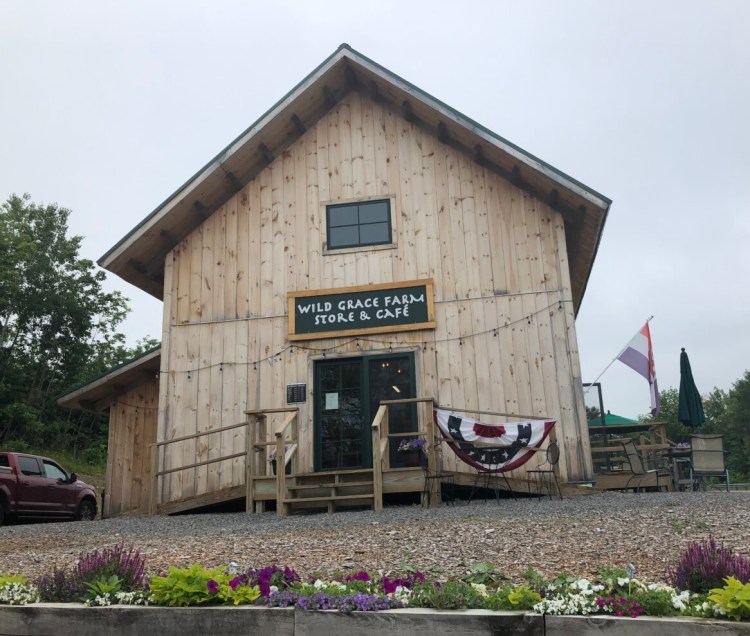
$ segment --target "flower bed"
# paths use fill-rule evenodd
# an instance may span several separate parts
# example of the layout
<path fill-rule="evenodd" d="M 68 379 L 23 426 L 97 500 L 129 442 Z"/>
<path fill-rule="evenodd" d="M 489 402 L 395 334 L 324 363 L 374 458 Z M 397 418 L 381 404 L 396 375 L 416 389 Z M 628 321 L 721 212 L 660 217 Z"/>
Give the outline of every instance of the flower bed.
<path fill-rule="evenodd" d="M 669 582 L 639 582 L 631 567 L 601 569 L 593 580 L 564 574 L 548 581 L 529 568 L 524 585 L 510 585 L 493 564 L 473 564 L 468 570 L 451 577 L 437 577 L 416 571 L 370 573 L 362 571 L 322 580 L 311 576 L 304 581 L 294 570 L 273 565 L 261 568 L 242 568 L 235 562 L 224 568 L 207 569 L 197 564 L 187 568 L 172 568 L 149 579 L 145 574 L 145 558 L 135 549 L 119 545 L 114 548 L 82 555 L 75 569 L 59 570 L 32 582 L 20 574 L 0 574 L 0 604 L 25 605 L 42 602 L 80 602 L 90 606 L 129 605 L 154 605 L 176 607 L 256 605 L 271 608 L 293 608 L 298 611 L 333 610 L 344 613 L 367 612 L 406 608 L 532 612 L 548 616 L 569 615 L 598 615 L 637 618 L 641 616 L 693 617 L 750 620 L 750 561 L 711 541 L 689 545 L 681 560 L 671 569 Z"/>

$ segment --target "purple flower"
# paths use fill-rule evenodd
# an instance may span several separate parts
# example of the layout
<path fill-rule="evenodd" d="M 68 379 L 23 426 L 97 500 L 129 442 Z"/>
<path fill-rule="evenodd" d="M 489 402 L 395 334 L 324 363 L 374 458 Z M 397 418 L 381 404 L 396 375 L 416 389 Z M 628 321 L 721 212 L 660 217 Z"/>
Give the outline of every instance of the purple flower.
<path fill-rule="evenodd" d="M 208 579 L 210 580 L 207 583 L 207 588 L 210 594 L 216 594 L 219 588 L 219 586 L 218 582 L 212 579 Z"/>
<path fill-rule="evenodd" d="M 239 577 L 234 577 L 236 578 L 231 579 L 228 584 L 233 591 L 235 591 L 237 587 L 241 584 Z"/>
<path fill-rule="evenodd" d="M 361 571 L 354 574 L 346 577 L 345 580 L 347 582 L 357 581 L 368 582 L 371 580 L 369 574 L 365 571 Z"/>

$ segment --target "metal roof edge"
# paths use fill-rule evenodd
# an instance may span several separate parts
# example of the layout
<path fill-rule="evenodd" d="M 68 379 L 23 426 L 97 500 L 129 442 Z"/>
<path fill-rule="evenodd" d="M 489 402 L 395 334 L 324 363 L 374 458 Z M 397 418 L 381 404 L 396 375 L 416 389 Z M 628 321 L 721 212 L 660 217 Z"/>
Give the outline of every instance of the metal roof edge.
<path fill-rule="evenodd" d="M 55 397 L 55 402 L 59 404 L 61 400 L 74 394 L 80 392 L 87 387 L 109 376 L 115 377 L 120 374 L 147 362 L 161 354 L 161 344 L 152 348 L 105 371 L 99 375 L 81 383 L 69 389 Z"/>
<path fill-rule="evenodd" d="M 102 256 L 96 262 L 105 269 L 116 257 L 127 242 L 175 205 L 200 183 L 209 174 L 220 167 L 222 163 L 242 146 L 289 102 L 300 95 L 305 89 L 343 58 L 347 58 L 398 87 L 484 139 L 564 187 L 575 192 L 606 213 L 612 201 L 599 193 L 502 137 L 377 63 L 343 42 L 339 47 L 210 161 L 191 177 Z"/>
<path fill-rule="evenodd" d="M 177 189 L 102 256 L 96 261 L 100 266 L 105 268 L 115 257 L 120 247 L 162 213 L 167 211 L 179 199 L 181 194 L 186 194 L 200 183 L 207 175 L 218 167 L 253 135 L 255 131 L 261 129 L 266 120 L 272 118 L 272 114 L 301 92 L 304 86 L 323 74 L 323 69 L 334 65 L 343 55 L 343 51 L 352 49 L 347 45 L 342 44 L 310 73 L 306 76 L 215 156 Z"/>
<path fill-rule="evenodd" d="M 599 207 L 603 209 L 611 204 L 612 200 L 506 139 L 452 107 L 389 70 L 371 59 L 348 46 L 344 44 L 338 50 L 344 48 L 358 58 L 360 63 L 364 62 L 363 66 L 370 65 L 372 71 L 394 84 L 401 84 L 401 88 L 436 109 L 453 118 L 455 122 L 470 130 L 514 156 L 533 168 L 544 173 L 556 181 L 564 180 L 567 184 L 561 183 L 586 198 Z"/>

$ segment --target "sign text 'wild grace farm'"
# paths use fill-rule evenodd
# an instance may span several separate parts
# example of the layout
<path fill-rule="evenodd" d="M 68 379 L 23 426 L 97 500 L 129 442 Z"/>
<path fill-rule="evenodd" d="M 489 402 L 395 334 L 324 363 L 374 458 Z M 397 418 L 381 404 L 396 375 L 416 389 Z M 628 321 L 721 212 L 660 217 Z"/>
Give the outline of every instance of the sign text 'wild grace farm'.
<path fill-rule="evenodd" d="M 289 340 L 302 340 L 307 339 L 435 328 L 432 279 L 397 283 L 382 284 L 323 290 L 292 292 L 288 293 L 289 311 Z"/>

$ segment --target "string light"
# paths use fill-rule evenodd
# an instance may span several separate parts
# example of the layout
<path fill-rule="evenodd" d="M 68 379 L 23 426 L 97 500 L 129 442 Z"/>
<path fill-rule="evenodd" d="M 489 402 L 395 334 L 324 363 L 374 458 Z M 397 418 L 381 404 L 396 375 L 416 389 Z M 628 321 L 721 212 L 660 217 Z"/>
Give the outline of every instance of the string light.
<path fill-rule="evenodd" d="M 243 362 L 230 362 L 224 361 L 191 369 L 185 371 L 188 380 L 192 380 L 192 373 L 199 371 L 216 367 L 222 372 L 225 365 L 242 366 L 248 366 L 252 363 L 253 371 L 258 371 L 257 365 L 265 361 L 272 367 L 274 361 L 282 361 L 284 351 L 289 350 L 291 358 L 294 354 L 294 348 L 312 353 L 319 353 L 325 358 L 331 352 L 338 350 L 344 350 L 353 343 L 357 350 L 363 350 L 362 341 L 376 344 L 387 345 L 389 352 L 393 352 L 393 342 L 369 337 L 357 337 L 334 346 L 324 347 L 289 345 L 274 353 L 258 360 Z M 547 311 L 556 305 L 561 310 L 565 301 L 557 301 L 518 319 L 506 322 L 502 327 L 495 327 L 483 331 L 455 336 L 433 341 L 433 345 L 458 341 L 461 347 L 466 339 L 491 333 L 495 339 L 499 336 L 499 330 L 526 321 L 528 325 L 532 325 L 532 318 L 542 312 Z M 423 341 L 422 350 L 427 353 L 427 343 Z M 160 371 L 159 375 L 173 373 L 174 371 Z"/>

